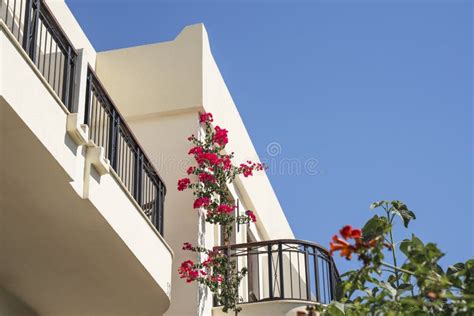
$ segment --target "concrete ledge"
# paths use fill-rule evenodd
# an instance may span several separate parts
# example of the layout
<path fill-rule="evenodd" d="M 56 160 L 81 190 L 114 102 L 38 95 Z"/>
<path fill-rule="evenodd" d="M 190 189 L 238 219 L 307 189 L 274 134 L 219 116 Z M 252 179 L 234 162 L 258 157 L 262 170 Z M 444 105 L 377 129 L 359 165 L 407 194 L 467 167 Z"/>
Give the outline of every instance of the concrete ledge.
<path fill-rule="evenodd" d="M 67 116 L 67 124 L 66 128 L 69 135 L 78 146 L 87 144 L 89 137 L 89 129 L 88 125 L 84 124 L 80 124 L 78 113 L 72 113 Z"/>
<path fill-rule="evenodd" d="M 307 306 L 311 305 L 314 306 L 315 302 L 300 300 L 286 299 L 288 300 L 277 300 L 265 301 L 241 304 L 238 306 L 242 307 L 242 311 L 238 315 L 245 316 L 275 315 L 286 316 L 296 316 L 298 311 L 305 311 Z M 214 307 L 212 310 L 212 316 L 223 316 L 230 315 L 223 312 L 221 307 Z"/>

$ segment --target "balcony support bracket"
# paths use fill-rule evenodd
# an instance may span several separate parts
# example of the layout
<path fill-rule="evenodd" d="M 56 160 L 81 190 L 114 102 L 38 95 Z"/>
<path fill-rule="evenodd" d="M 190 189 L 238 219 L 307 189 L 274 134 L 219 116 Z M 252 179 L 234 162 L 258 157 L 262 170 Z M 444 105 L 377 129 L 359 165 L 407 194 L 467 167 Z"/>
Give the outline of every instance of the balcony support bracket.
<path fill-rule="evenodd" d="M 84 124 L 81 124 L 79 119 L 78 117 L 78 113 L 72 113 L 67 115 L 67 125 L 66 127 L 68 135 L 72 138 L 75 143 L 79 146 L 87 144 L 89 138 L 88 133 L 89 135 L 89 130 L 88 125 Z"/>
<path fill-rule="evenodd" d="M 109 173 L 110 164 L 109 160 L 105 157 L 105 150 L 103 147 L 91 146 L 93 147 L 88 147 L 87 152 L 86 160 L 86 164 L 94 166 L 97 171 L 101 176 L 105 174 Z"/>

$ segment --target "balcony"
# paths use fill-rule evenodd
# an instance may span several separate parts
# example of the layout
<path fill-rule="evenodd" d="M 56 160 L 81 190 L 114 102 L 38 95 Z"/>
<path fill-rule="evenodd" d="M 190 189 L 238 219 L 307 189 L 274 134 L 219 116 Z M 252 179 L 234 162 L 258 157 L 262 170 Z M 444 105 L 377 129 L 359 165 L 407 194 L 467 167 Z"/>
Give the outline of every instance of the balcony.
<path fill-rule="evenodd" d="M 327 304 L 336 298 L 336 285 L 339 280 L 339 273 L 332 258 L 326 249 L 314 243 L 298 240 L 272 240 L 267 241 L 238 244 L 216 248 L 227 254 L 236 261 L 237 270 L 245 266 L 248 270 L 248 274 L 240 284 L 239 293 L 242 310 L 241 315 L 296 315 L 297 311 L 305 310 L 306 305 L 317 304 Z M 225 315 L 219 306 L 214 306 L 213 315 Z"/>
<path fill-rule="evenodd" d="M 8 297 L 9 304 L 21 306 L 22 315 L 36 314 L 53 315 L 140 315 L 161 314 L 168 309 L 171 278 L 172 251 L 163 238 L 164 230 L 163 218 L 166 186 L 93 70 L 82 48 L 77 50 L 44 0 L 0 0 L 0 149 L 0 222 L 2 226 L 0 233 L 2 259 L 0 265 L 0 298 Z M 1 305 L 0 314 L 8 313 Z"/>

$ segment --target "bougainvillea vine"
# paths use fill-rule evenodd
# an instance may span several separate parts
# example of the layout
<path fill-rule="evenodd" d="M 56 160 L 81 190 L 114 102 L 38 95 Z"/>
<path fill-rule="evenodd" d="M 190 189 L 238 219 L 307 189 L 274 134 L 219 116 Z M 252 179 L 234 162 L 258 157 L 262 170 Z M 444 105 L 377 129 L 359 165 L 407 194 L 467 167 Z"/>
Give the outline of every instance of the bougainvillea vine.
<path fill-rule="evenodd" d="M 205 132 L 203 137 L 199 138 L 192 134 L 188 139 L 193 145 L 187 153 L 194 158 L 195 164 L 187 168 L 186 172 L 189 177 L 178 180 L 177 188 L 179 191 L 192 190 L 194 198 L 193 209 L 205 209 L 205 221 L 215 225 L 219 225 L 223 233 L 223 244 L 228 247 L 234 223 L 243 224 L 255 223 L 257 218 L 254 212 L 249 210 L 240 215 L 235 214 L 236 207 L 230 197 L 228 186 L 237 176 L 252 177 L 255 171 L 262 171 L 266 167 L 262 164 L 248 160 L 237 166 L 233 164 L 234 152 L 226 153 L 226 146 L 229 142 L 227 130 L 218 126 L 213 126 L 213 117 L 211 113 L 201 113 L 199 120 Z M 182 263 L 178 270 L 179 275 L 189 283 L 197 282 L 206 286 L 214 294 L 218 304 L 223 306 L 223 311 L 232 310 L 239 313 L 238 300 L 238 290 L 240 282 L 247 272 L 246 268 L 236 269 L 235 263 L 223 252 L 215 249 L 210 250 L 203 247 L 195 246 L 186 241 L 183 245 L 183 250 L 202 254 L 206 259 L 201 262 L 195 262 L 191 260 L 187 260 Z"/>

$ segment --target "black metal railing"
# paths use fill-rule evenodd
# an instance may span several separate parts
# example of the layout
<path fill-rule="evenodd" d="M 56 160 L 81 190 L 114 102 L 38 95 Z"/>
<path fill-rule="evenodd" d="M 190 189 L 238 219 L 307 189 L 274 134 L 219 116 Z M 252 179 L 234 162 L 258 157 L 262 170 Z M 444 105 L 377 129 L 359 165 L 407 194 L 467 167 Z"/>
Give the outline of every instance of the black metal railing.
<path fill-rule="evenodd" d="M 130 193 L 159 232 L 163 235 L 163 211 L 166 189 L 164 183 L 154 168 L 133 134 L 114 104 L 112 100 L 98 79 L 93 70 L 89 67 L 87 78 L 85 116 L 84 123 L 89 126 L 90 138 L 97 146 L 103 147 L 112 167 Z"/>
<path fill-rule="evenodd" d="M 73 84 L 76 58 L 78 54 L 43 0 L 0 0 L 0 18 L 10 30 L 33 62 L 44 78 L 49 84 L 70 112 L 74 112 L 72 99 L 74 86 Z"/>
<path fill-rule="evenodd" d="M 116 108 L 111 99 L 90 67 L 87 76 L 85 119 L 85 124 L 89 125 L 90 137 L 96 145 L 104 147 L 108 158 L 112 167 L 123 183 L 159 232 L 163 235 L 163 211 L 166 189 L 164 184 Z M 49 84 L 70 112 L 77 112 L 73 105 L 73 94 L 75 87 L 74 80 L 77 56 L 77 52 L 52 14 L 44 0 L 0 0 L 0 17 L 28 55 L 44 78 Z"/>
<path fill-rule="evenodd" d="M 298 240 L 274 240 L 232 245 L 228 247 L 217 247 L 216 249 L 222 251 L 233 259 L 238 269 L 245 267 L 249 270 L 246 276 L 242 281 L 239 289 L 239 299 L 241 303 L 248 303 L 273 300 L 296 300 L 316 302 L 327 304 L 336 298 L 336 286 L 339 281 L 339 274 L 332 258 L 326 249 L 314 243 Z"/>

